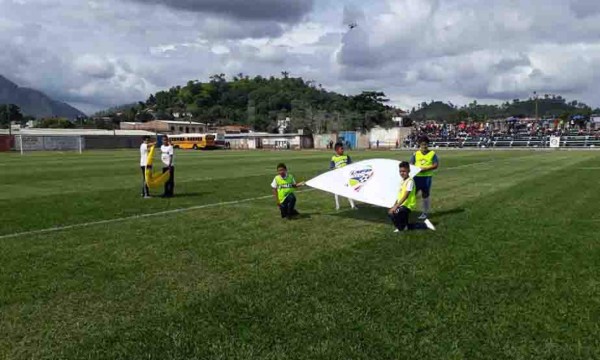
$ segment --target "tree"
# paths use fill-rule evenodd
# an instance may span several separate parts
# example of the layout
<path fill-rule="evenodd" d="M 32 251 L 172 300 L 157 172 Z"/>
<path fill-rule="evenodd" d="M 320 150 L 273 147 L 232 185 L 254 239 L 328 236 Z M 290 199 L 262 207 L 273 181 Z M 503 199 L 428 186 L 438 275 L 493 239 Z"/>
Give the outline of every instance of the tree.
<path fill-rule="evenodd" d="M 150 107 L 156 105 L 157 101 L 155 96 L 151 94 L 146 102 L 146 105 Z"/>
<path fill-rule="evenodd" d="M 3 128 L 9 128 L 9 122 L 17 122 L 22 124 L 24 120 L 24 117 L 20 109 L 17 105 L 13 104 L 0 104 L 0 123 Z M 8 112 L 7 110 L 8 107 Z"/>
<path fill-rule="evenodd" d="M 63 118 L 45 118 L 40 121 L 37 126 L 39 128 L 60 128 L 64 129 L 75 128 L 75 124 L 67 119 Z"/>

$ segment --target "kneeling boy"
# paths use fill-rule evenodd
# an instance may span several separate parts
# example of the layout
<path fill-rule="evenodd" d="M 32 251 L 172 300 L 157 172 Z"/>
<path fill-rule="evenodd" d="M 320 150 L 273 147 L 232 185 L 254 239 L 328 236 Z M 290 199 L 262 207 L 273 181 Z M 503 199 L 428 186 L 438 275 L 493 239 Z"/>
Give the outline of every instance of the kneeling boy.
<path fill-rule="evenodd" d="M 271 184 L 273 190 L 273 194 L 276 200 L 277 205 L 280 210 L 282 218 L 289 218 L 300 214 L 295 210 L 296 198 L 294 194 L 296 188 L 299 187 L 304 186 L 304 182 L 296 183 L 294 176 L 288 173 L 286 165 L 282 163 L 277 165 L 278 176 L 276 176 Z"/>
<path fill-rule="evenodd" d="M 401 188 L 396 203 L 388 212 L 389 216 L 396 228 L 395 233 L 406 230 L 427 229 L 435 230 L 435 228 L 431 222 L 427 219 L 422 223 L 409 224 L 410 213 L 416 209 L 416 187 L 413 179 L 409 178 L 410 168 L 410 164 L 407 162 L 401 162 L 399 166 L 400 175 L 402 179 Z"/>

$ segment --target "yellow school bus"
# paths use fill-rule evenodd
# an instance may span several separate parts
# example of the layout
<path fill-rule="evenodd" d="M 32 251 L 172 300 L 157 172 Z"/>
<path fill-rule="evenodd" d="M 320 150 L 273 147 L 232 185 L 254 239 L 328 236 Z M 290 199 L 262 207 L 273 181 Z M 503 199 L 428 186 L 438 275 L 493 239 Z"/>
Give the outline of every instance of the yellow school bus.
<path fill-rule="evenodd" d="M 185 149 L 215 149 L 215 135 L 211 134 L 180 134 L 176 135 L 167 135 L 172 144 L 174 148 Z"/>

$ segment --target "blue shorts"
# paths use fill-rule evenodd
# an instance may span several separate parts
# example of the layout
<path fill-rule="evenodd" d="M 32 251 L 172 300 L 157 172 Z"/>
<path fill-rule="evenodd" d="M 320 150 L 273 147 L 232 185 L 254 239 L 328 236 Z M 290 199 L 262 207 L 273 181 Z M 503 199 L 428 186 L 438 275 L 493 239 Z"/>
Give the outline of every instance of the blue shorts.
<path fill-rule="evenodd" d="M 414 179 L 415 184 L 417 192 L 421 191 L 423 198 L 425 198 L 429 197 L 432 184 L 432 177 L 430 176 L 415 176 Z"/>

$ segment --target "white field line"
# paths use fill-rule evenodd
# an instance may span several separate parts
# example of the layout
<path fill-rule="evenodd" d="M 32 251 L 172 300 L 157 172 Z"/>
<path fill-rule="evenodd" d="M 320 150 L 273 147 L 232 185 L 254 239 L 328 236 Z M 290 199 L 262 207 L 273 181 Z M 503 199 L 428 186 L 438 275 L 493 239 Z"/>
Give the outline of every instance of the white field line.
<path fill-rule="evenodd" d="M 4 235 L 0 235 L 0 240 L 31 235 L 36 235 L 86 227 L 109 224 L 153 217 L 180 213 L 189 211 L 222 206 L 235 205 L 259 200 L 263 200 L 274 197 L 272 195 L 266 195 L 264 196 L 249 198 L 239 200 L 207 204 L 169 210 L 157 212 L 110 219 L 96 221 L 43 229 L 20 232 Z M 315 189 L 306 189 L 297 193 L 303 193 L 312 191 Z"/>

